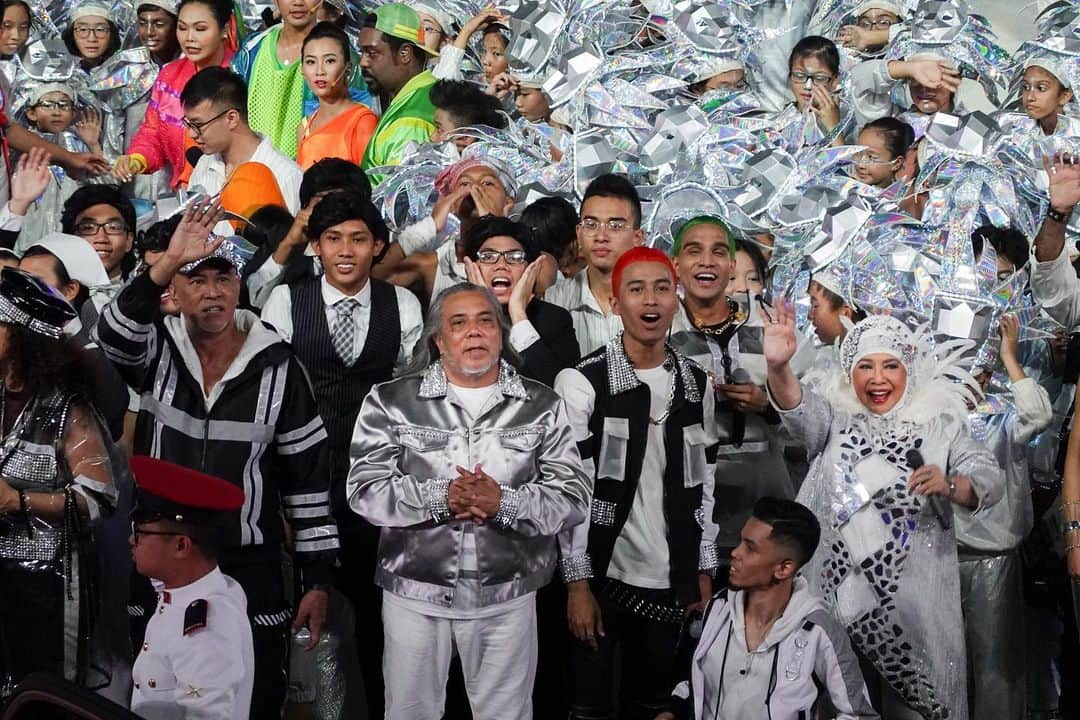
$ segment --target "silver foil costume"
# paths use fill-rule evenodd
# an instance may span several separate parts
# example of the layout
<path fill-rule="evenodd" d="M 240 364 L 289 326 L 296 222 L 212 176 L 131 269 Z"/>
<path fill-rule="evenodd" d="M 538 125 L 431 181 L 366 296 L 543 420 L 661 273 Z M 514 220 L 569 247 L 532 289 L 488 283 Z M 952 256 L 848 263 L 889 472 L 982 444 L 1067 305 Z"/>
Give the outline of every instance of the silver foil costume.
<path fill-rule="evenodd" d="M 822 395 L 803 387 L 801 403 L 789 410 L 779 410 L 785 429 L 806 448 L 812 467 L 796 498 L 815 512 L 822 525 L 821 542 L 813 559 L 802 569 L 813 591 L 822 597 L 850 633 L 854 646 L 871 662 L 887 686 L 884 717 L 921 717 L 931 720 L 964 720 L 968 719 L 966 660 L 953 506 L 946 498 L 917 496 L 908 489 L 910 451 L 918 450 L 922 464 L 939 466 L 947 475 L 966 475 L 979 504 L 976 513 L 1000 500 L 1003 492 L 1003 476 L 992 453 L 972 437 L 967 427 L 965 402 L 970 375 L 958 368 L 955 347 L 933 346 L 927 334 L 913 335 L 898 320 L 874 315 L 851 329 L 840 349 L 845 376 L 860 357 L 883 352 L 900 359 L 907 371 L 906 384 L 898 404 L 884 414 L 871 413 L 858 399 L 849 379 L 841 377 Z"/>
<path fill-rule="evenodd" d="M 447 489 L 459 466 L 471 468 L 482 461 L 484 470 L 502 485 L 499 511 L 493 521 L 474 527 L 480 581 L 479 606 L 484 607 L 513 599 L 546 585 L 556 568 L 556 533 L 583 520 L 591 498 L 591 480 L 586 475 L 561 402 L 548 387 L 522 377 L 504 361 L 498 378 L 498 401 L 467 430 L 462 411 L 448 396 L 448 380 L 440 362 L 433 363 L 420 376 L 410 376 L 376 386 L 362 404 L 353 436 L 347 494 L 351 508 L 382 529 L 375 582 L 390 593 L 451 608 L 459 579 L 463 532 L 447 505 Z"/>

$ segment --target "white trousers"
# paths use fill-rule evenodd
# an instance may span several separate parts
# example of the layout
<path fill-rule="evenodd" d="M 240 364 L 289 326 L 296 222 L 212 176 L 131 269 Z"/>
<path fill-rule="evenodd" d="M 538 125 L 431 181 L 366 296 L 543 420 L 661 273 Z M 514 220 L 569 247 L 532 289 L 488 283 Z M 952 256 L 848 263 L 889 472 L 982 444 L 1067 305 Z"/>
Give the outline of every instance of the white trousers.
<path fill-rule="evenodd" d="M 426 615 L 395 602 L 393 597 L 385 592 L 382 613 L 385 638 L 383 661 L 386 716 L 387 720 L 439 720 L 443 718 L 450 661 L 455 650 L 460 657 L 467 692 L 474 720 L 532 720 L 532 695 L 537 663 L 537 632 L 535 600 L 497 615 L 476 619 L 450 619 Z"/>

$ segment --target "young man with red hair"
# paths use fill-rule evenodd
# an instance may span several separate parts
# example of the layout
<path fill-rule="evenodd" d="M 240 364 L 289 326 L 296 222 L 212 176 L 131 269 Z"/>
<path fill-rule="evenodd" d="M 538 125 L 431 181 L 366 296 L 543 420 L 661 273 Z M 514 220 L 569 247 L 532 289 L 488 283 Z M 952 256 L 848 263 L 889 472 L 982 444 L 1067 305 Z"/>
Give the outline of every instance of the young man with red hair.
<path fill-rule="evenodd" d="M 589 518 L 560 535 L 561 566 L 568 589 L 568 618 L 575 640 L 571 653 L 572 674 L 571 718 L 652 718 L 667 705 L 680 627 L 689 613 L 704 606 L 712 594 L 711 571 L 717 566 L 715 525 L 712 521 L 713 472 L 716 450 L 712 384 L 704 372 L 665 343 L 678 305 L 675 268 L 665 254 L 652 248 L 635 247 L 622 254 L 612 270 L 612 311 L 621 318 L 624 330 L 610 342 L 555 378 L 555 389 L 563 397 L 582 457 L 595 483 Z M 611 707 L 614 669 L 621 666 L 619 707 Z"/>

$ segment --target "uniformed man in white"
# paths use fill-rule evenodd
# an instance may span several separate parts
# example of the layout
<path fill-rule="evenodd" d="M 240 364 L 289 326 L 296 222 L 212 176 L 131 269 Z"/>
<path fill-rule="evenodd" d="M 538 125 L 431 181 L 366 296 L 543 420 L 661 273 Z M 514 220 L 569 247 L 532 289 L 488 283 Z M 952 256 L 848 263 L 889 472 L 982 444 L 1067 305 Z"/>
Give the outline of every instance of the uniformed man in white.
<path fill-rule="evenodd" d="M 237 582 L 220 571 L 215 557 L 228 513 L 241 509 L 244 491 L 228 481 L 149 457 L 135 455 L 130 463 L 137 485 L 130 543 L 136 569 L 153 581 L 158 592 L 158 602 L 133 668 L 134 687 L 131 710 L 149 720 L 192 718 L 203 720 L 231 720 L 248 717 L 254 674 L 254 652 L 245 594 Z"/>

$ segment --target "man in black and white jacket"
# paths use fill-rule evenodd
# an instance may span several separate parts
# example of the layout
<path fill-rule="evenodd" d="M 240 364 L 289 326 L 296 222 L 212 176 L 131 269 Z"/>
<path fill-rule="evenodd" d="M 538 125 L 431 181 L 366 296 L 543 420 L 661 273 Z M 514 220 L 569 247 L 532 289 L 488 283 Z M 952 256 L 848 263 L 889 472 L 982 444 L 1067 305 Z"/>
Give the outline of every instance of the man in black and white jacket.
<path fill-rule="evenodd" d="M 762 720 L 807 720 L 818 717 L 819 702 L 832 709 L 825 716 L 842 720 L 861 720 L 879 717 L 870 702 L 857 659 L 843 627 L 827 613 L 822 602 L 810 593 L 805 580 L 795 575 L 801 565 L 814 555 L 820 536 L 820 525 L 809 509 L 793 501 L 767 497 L 759 499 L 742 531 L 740 543 L 732 553 L 730 588 L 717 594 L 706 609 L 700 638 L 690 666 L 690 679 L 675 686 L 669 711 L 659 714 L 655 720 Z"/>
<path fill-rule="evenodd" d="M 314 648 L 326 619 L 331 570 L 339 545 L 338 532 L 329 510 L 329 473 L 325 431 L 308 378 L 298 359 L 281 337 L 252 312 L 238 309 L 243 264 L 250 255 L 231 240 L 211 235 L 213 226 L 222 216 L 219 204 L 192 204 L 177 227 L 163 256 L 151 268 L 131 281 L 103 311 L 97 329 L 100 346 L 127 382 L 141 394 L 134 444 L 137 452 L 226 479 L 245 490 L 245 503 L 228 526 L 219 560 L 222 570 L 239 582 L 247 596 L 256 656 L 252 718 L 279 718 L 284 699 L 289 622 L 310 627 Z M 287 600 L 281 554 L 285 538 L 282 515 L 292 528 L 295 583 L 301 593 L 294 619 Z M 182 314 L 163 318 L 159 302 L 162 291 L 171 286 Z"/>

